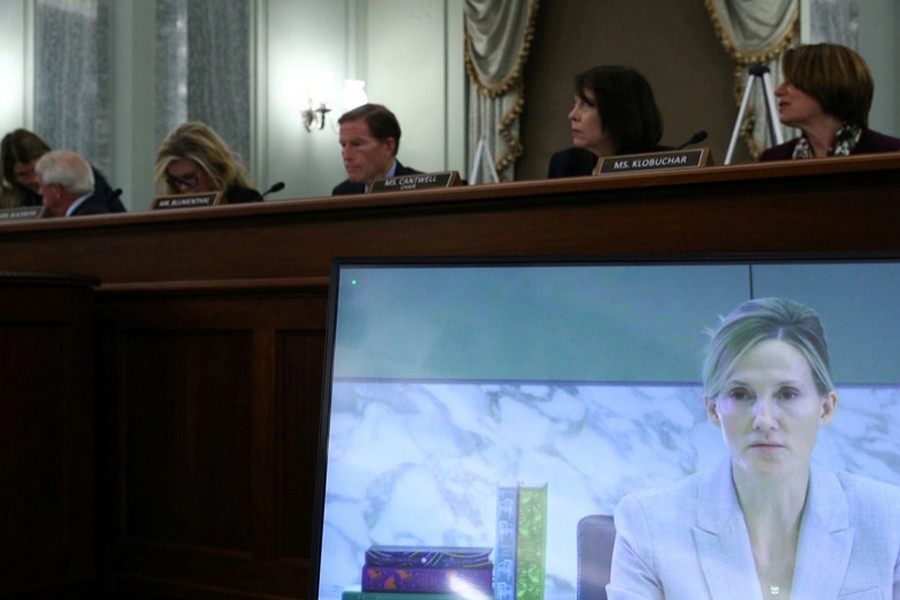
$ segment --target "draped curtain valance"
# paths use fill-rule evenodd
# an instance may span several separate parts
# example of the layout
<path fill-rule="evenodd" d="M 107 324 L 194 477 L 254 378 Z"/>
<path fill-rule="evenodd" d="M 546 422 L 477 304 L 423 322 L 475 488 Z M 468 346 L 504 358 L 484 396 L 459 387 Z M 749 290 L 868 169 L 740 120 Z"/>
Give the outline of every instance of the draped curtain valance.
<path fill-rule="evenodd" d="M 465 0 L 465 62 L 468 75 L 469 105 L 469 155 L 473 157 L 479 140 L 483 137 L 494 159 L 494 165 L 502 180 L 512 180 L 514 163 L 523 150 L 519 135 L 519 120 L 524 104 L 523 70 L 527 60 L 533 35 L 539 0 Z"/>
<path fill-rule="evenodd" d="M 769 65 L 774 90 L 782 79 L 780 57 L 796 41 L 799 31 L 799 11 L 798 0 L 704 0 L 717 35 L 734 63 L 734 94 L 736 105 L 740 105 L 748 73 L 748 67 L 758 64 Z M 753 91 L 752 102 L 742 129 L 752 155 L 756 156 L 771 143 L 766 123 L 766 107 L 762 85 L 757 85 Z"/>

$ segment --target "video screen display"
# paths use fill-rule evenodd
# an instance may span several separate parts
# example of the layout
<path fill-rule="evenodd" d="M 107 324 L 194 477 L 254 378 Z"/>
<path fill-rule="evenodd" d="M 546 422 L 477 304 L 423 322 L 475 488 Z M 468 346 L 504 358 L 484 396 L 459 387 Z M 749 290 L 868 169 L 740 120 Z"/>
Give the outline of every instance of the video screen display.
<path fill-rule="evenodd" d="M 820 432 L 813 458 L 829 466 L 900 485 L 900 298 L 900 262 L 619 264 L 580 262 L 346 261 L 336 261 L 333 277 L 314 542 L 311 596 L 325 600 L 389 598 L 389 593 L 413 592 L 472 599 L 507 598 L 516 585 L 537 585 L 546 600 L 575 599 L 587 573 L 579 563 L 579 523 L 587 517 L 612 514 L 623 495 L 714 469 L 728 454 L 719 428 L 708 422 L 699 378 L 709 330 L 734 308 L 750 298 L 777 296 L 799 301 L 818 311 L 827 333 L 840 403 L 834 420 Z M 459 588 L 447 589 L 446 578 L 434 587 L 404 588 L 408 581 L 388 578 L 392 562 L 411 557 L 446 562 L 413 575 L 433 578 L 440 568 L 462 575 Z M 528 566 L 530 583 L 521 578 Z"/>

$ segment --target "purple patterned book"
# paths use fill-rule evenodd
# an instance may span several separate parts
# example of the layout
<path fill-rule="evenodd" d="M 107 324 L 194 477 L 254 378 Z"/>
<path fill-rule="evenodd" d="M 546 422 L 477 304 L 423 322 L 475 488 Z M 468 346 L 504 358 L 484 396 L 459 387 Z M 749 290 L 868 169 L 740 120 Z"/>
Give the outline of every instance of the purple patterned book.
<path fill-rule="evenodd" d="M 469 568 L 413 567 L 386 567 L 364 566 L 362 570 L 362 592 L 386 591 L 395 592 L 448 593 L 465 589 L 475 590 L 487 595 L 492 595 L 492 566 Z"/>
<path fill-rule="evenodd" d="M 403 546 L 373 545 L 366 551 L 365 562 L 366 566 L 417 567 L 471 568 L 491 566 L 490 556 L 492 549 L 487 547 L 418 546 Z"/>

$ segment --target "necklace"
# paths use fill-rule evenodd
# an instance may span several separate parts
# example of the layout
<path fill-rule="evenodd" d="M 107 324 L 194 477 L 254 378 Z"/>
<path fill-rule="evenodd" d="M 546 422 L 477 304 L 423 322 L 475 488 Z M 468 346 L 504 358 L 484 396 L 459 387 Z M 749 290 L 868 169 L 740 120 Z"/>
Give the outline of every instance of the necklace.
<path fill-rule="evenodd" d="M 780 593 L 780 586 L 776 585 L 770 585 L 769 587 L 769 591 L 770 595 L 775 596 L 779 595 Z"/>

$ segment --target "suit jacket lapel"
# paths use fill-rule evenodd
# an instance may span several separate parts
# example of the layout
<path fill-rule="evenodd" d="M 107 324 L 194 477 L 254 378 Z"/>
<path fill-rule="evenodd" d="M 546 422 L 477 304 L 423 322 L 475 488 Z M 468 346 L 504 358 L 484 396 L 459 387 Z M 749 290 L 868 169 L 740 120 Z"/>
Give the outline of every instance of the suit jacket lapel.
<path fill-rule="evenodd" d="M 733 485 L 730 461 L 726 461 L 699 486 L 697 526 L 692 531 L 703 573 L 712 598 L 761 598 L 761 592 L 746 526 Z M 792 591 L 792 597 L 825 600 L 837 598 L 850 558 L 855 530 L 850 526 L 847 502 L 836 475 L 812 465 L 809 490 L 802 518 Z M 824 555 L 829 560 L 817 560 Z"/>
<path fill-rule="evenodd" d="M 850 559 L 855 529 L 850 527 L 848 506 L 841 486 L 836 476 L 813 465 L 810 477 L 810 486 L 802 518 L 792 593 L 792 597 L 828 600 L 837 598 Z M 827 560 L 820 559 L 827 556 Z"/>
<path fill-rule="evenodd" d="M 692 531 L 703 573 L 711 598 L 760 598 L 761 594 L 748 534 L 732 480 L 730 460 L 726 460 L 700 486 L 698 492 L 698 511 L 697 524 Z"/>

